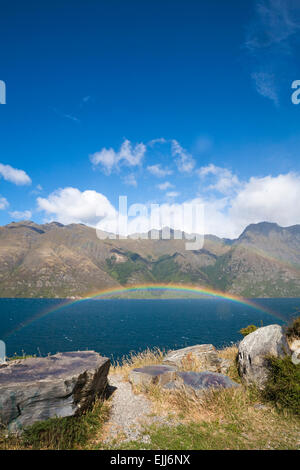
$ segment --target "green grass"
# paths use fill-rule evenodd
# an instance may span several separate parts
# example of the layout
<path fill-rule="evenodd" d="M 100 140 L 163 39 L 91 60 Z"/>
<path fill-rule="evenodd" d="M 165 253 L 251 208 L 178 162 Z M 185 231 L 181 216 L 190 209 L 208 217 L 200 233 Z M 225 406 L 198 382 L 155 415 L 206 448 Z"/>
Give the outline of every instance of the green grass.
<path fill-rule="evenodd" d="M 268 360 L 268 365 L 270 373 L 263 395 L 266 400 L 273 402 L 278 409 L 283 410 L 287 410 L 300 417 L 300 364 L 296 365 L 291 361 L 290 357 L 280 358 L 270 357 Z"/>
<path fill-rule="evenodd" d="M 243 328 L 239 331 L 244 337 L 257 330 L 258 328 L 257 326 L 253 325 L 248 325 L 247 327 Z"/>
<path fill-rule="evenodd" d="M 265 391 L 261 392 L 254 387 L 241 386 L 233 389 L 212 390 L 199 397 L 183 389 L 172 393 L 156 385 L 141 390 L 135 389 L 135 393 L 143 393 L 152 403 L 151 413 L 153 417 L 159 417 L 162 424 L 153 424 L 144 428 L 142 437 L 146 438 L 145 442 L 141 439 L 125 443 L 120 437 L 109 444 L 104 444 L 109 432 L 109 426 L 104 426 L 109 417 L 110 401 L 97 401 L 92 409 L 81 416 L 64 418 L 54 418 L 44 422 L 35 423 L 20 436 L 0 434 L 0 449 L 46 449 L 53 450 L 76 449 L 102 449 L 137 450 L 142 449 L 165 450 L 217 450 L 230 449 L 234 450 L 261 449 L 300 449 L 300 366 L 295 366 L 288 357 L 283 359 L 269 358 L 270 378 Z M 122 364 L 115 364 L 111 372 L 121 374 L 126 381 L 132 368 L 162 362 L 164 351 L 149 351 L 128 357 Z M 232 365 L 228 374 L 235 380 L 239 381 L 236 359 L 237 351 L 236 347 L 230 347 L 218 352 L 220 356 L 232 360 Z"/>
<path fill-rule="evenodd" d="M 38 449 L 59 450 L 80 449 L 85 448 L 88 444 L 90 439 L 94 437 L 101 432 L 102 427 L 108 416 L 108 405 L 99 399 L 94 405 L 93 409 L 80 416 L 61 418 L 52 418 L 42 422 L 38 422 L 25 429 L 21 436 L 0 434 L 0 450 L 11 449 Z"/>
<path fill-rule="evenodd" d="M 286 331 L 286 333 L 288 337 L 293 339 L 296 338 L 300 338 L 300 316 L 296 318 L 295 318 L 287 328 Z"/>
<path fill-rule="evenodd" d="M 116 442 L 109 448 L 124 450 L 138 450 L 142 449 L 163 450 L 231 450 L 278 449 L 299 449 L 300 421 L 290 415 L 281 416 L 272 407 L 261 410 L 254 407 L 257 397 L 254 391 L 253 394 L 244 391 L 239 393 L 229 393 L 218 392 L 213 394 L 212 399 L 215 403 L 198 403 L 199 409 L 207 405 L 208 411 L 208 417 L 202 419 L 186 415 L 182 422 L 174 425 L 153 425 L 145 428 L 142 437 L 148 437 L 145 443 L 142 439 L 129 442 Z M 107 447 L 99 445 L 98 448 L 107 448 Z"/>

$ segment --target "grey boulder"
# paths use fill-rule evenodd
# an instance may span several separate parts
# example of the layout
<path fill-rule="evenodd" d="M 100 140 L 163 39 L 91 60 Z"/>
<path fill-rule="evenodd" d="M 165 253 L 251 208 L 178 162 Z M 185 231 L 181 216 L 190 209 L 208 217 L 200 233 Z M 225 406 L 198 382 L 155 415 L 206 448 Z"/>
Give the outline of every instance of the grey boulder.
<path fill-rule="evenodd" d="M 288 354 L 290 356 L 290 349 L 283 328 L 279 325 L 275 324 L 260 328 L 246 336 L 240 343 L 238 353 L 238 365 L 240 374 L 246 384 L 254 384 L 261 388 L 263 388 L 268 377 L 267 356 L 279 357 L 283 357 Z"/>
<path fill-rule="evenodd" d="M 107 386 L 107 376 L 110 365 L 109 359 L 101 356 L 92 350 L 82 352 L 65 352 L 43 358 L 30 358 L 12 361 L 0 367 L 0 422 L 12 432 L 16 432 L 38 421 L 42 421 L 54 417 L 64 417 L 79 414 L 91 406 L 97 396 L 103 395 Z"/>
<path fill-rule="evenodd" d="M 152 384 L 156 384 L 163 385 L 170 381 L 174 379 L 177 368 L 172 366 L 164 365 L 151 365 L 140 368 L 136 368 L 131 371 L 129 377 L 130 382 L 135 385 L 140 385 L 147 386 Z"/>
<path fill-rule="evenodd" d="M 175 380 L 166 384 L 164 387 L 166 389 L 173 390 L 177 390 L 183 387 L 188 391 L 193 391 L 196 395 L 201 396 L 203 392 L 207 391 L 211 389 L 230 388 L 235 388 L 241 386 L 233 381 L 227 376 L 219 373 L 205 371 L 203 372 L 177 372 Z"/>
<path fill-rule="evenodd" d="M 177 350 L 171 351 L 166 355 L 163 361 L 163 364 L 171 365 L 180 368 L 192 368 L 196 362 L 198 370 L 199 368 L 204 371 L 219 372 L 226 372 L 230 365 L 229 361 L 226 360 L 219 357 L 216 348 L 211 344 L 201 344 Z"/>

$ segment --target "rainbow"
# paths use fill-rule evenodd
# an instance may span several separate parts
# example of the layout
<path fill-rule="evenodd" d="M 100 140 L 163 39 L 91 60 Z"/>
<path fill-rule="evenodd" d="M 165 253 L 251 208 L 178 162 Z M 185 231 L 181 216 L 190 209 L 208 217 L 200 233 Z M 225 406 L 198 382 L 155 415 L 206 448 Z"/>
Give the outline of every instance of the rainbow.
<path fill-rule="evenodd" d="M 76 304 L 91 300 L 101 299 L 118 295 L 122 295 L 128 293 L 132 293 L 140 291 L 160 291 L 183 292 L 196 294 L 205 297 L 222 299 L 237 303 L 282 319 L 278 313 L 260 305 L 254 301 L 228 293 L 200 286 L 175 284 L 139 284 L 125 287 L 116 287 L 102 290 L 91 294 L 83 298 L 72 300 L 67 299 L 59 305 L 43 311 L 31 317 L 4 335 L 3 339 L 20 330 L 37 320 L 50 314 L 59 311 Z"/>

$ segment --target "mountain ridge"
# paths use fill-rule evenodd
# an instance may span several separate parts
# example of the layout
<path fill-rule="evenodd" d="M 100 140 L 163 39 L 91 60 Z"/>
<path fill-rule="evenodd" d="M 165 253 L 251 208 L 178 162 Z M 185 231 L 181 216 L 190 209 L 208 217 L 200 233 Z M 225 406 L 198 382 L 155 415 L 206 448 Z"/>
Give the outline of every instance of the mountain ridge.
<path fill-rule="evenodd" d="M 209 234 L 204 236 L 204 245 L 202 249 L 189 251 L 185 250 L 186 239 L 162 239 L 160 230 L 157 239 L 101 239 L 97 238 L 95 229 L 81 224 L 64 225 L 58 222 L 38 224 L 32 221 L 19 221 L 0 227 L 0 297 L 45 297 L 49 298 L 82 297 L 101 290 L 131 286 L 135 284 L 177 283 L 183 285 L 199 285 L 246 297 L 300 297 L 300 225 L 284 227 L 268 222 L 248 225 L 238 238 L 232 240 Z"/>

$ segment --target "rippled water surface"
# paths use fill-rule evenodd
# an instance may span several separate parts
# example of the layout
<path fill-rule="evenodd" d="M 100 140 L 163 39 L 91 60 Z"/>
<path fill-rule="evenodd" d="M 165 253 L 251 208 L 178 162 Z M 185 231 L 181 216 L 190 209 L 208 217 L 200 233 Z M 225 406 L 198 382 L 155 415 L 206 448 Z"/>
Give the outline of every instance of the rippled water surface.
<path fill-rule="evenodd" d="M 118 359 L 132 351 L 141 351 L 147 348 L 158 347 L 164 349 L 178 348 L 201 343 L 213 343 L 217 348 L 242 339 L 238 331 L 249 324 L 264 325 L 275 323 L 283 324 L 296 314 L 300 307 L 300 299 L 262 299 L 255 301 L 263 308 L 274 313 L 257 310 L 241 304 L 221 299 L 132 300 L 90 300 L 78 302 L 65 307 L 63 301 L 51 299 L 0 299 L 0 339 L 5 341 L 8 355 L 27 353 L 41 355 L 65 351 L 92 349 L 108 356 Z"/>

